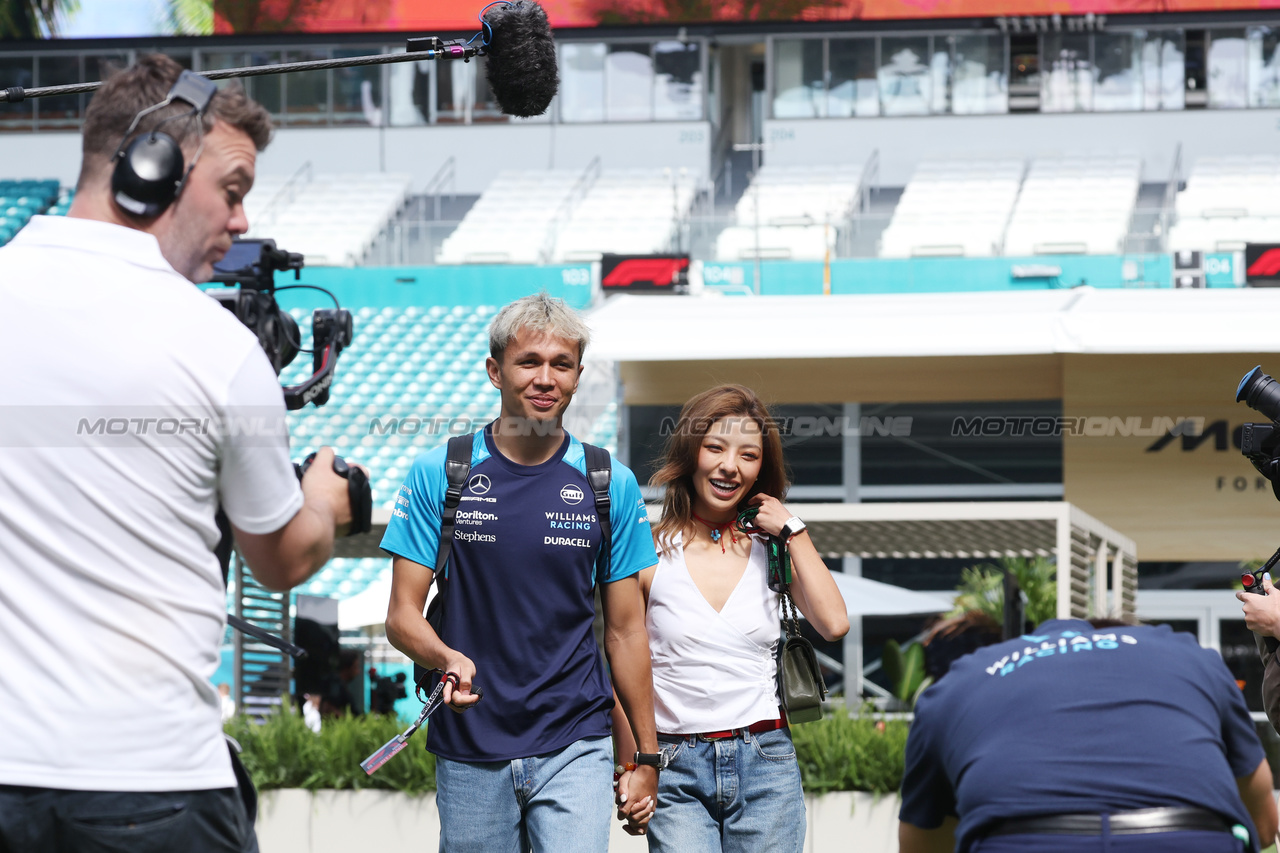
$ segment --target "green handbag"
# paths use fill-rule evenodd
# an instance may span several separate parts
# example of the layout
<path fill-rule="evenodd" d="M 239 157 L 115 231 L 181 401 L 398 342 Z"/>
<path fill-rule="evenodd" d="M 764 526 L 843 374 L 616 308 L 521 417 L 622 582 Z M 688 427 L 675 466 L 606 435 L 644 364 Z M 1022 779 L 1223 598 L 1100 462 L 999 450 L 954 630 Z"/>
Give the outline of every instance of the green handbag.
<path fill-rule="evenodd" d="M 800 634 L 796 609 L 790 593 L 787 589 L 782 593 L 783 601 L 782 634 L 777 651 L 777 680 L 779 693 L 789 723 L 802 723 L 820 720 L 823 715 L 822 702 L 828 692 L 821 673 L 814 648 L 808 639 Z M 788 610 L 790 614 L 790 627 L 787 623 Z"/>
<path fill-rule="evenodd" d="M 785 542 L 779 538 L 765 535 L 768 560 L 768 582 L 770 589 L 782 596 L 781 633 L 777 653 L 777 677 L 778 693 L 790 724 L 816 721 L 822 718 L 822 701 L 827 697 L 827 689 L 821 673 L 814 647 L 800 632 L 797 608 L 789 590 L 791 579 L 791 561 Z M 746 525 L 754 521 L 754 513 L 744 513 Z"/>

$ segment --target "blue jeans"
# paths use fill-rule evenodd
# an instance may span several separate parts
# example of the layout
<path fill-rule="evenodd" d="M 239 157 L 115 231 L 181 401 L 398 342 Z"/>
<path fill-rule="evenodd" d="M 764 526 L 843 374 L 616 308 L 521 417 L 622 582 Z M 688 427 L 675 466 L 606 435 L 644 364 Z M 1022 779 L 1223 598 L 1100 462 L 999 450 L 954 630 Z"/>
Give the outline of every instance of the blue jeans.
<path fill-rule="evenodd" d="M 663 749 L 670 757 L 670 765 L 659 774 L 658 807 L 648 831 L 650 853 L 705 853 L 712 850 L 727 853 L 802 853 L 806 829 L 806 811 L 795 749 L 787 728 L 774 731 L 706 742 L 693 735 L 676 740 L 661 736 Z"/>
<path fill-rule="evenodd" d="M 612 812 L 612 743 L 609 737 L 585 738 L 547 755 L 489 763 L 458 762 L 440 758 L 437 762 L 437 803 L 441 824 L 440 853 L 550 853 L 602 853 L 607 850 Z"/>
<path fill-rule="evenodd" d="M 245 807 L 235 789 L 144 793 L 76 791 L 0 785 L 0 853 L 182 853 L 241 853 L 254 839 L 253 828 L 246 816 Z"/>

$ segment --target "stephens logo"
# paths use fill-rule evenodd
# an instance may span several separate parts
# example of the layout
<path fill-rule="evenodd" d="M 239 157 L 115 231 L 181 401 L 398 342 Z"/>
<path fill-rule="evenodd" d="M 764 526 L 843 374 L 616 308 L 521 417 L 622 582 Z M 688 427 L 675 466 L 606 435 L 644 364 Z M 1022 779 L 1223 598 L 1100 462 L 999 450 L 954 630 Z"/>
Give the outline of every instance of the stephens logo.
<path fill-rule="evenodd" d="M 578 486 L 571 484 L 567 484 L 560 490 L 560 496 L 566 504 L 573 505 L 579 504 L 584 498 L 584 493 Z"/>
<path fill-rule="evenodd" d="M 476 474 L 468 481 L 468 490 L 474 494 L 479 495 L 483 495 L 490 491 L 491 487 L 491 481 L 485 474 Z"/>

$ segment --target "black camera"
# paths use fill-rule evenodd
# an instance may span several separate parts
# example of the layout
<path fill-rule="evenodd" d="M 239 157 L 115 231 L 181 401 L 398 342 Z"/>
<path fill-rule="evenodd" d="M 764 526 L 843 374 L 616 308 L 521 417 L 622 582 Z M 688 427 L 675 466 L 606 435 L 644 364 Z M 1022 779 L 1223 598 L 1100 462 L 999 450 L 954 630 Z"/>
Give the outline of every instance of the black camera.
<path fill-rule="evenodd" d="M 213 282 L 239 286 L 207 290 L 207 294 L 221 303 L 255 334 L 277 375 L 294 360 L 300 350 L 299 327 L 290 314 L 280 309 L 276 301 L 274 276 L 277 271 L 293 270 L 297 280 L 304 264 L 303 255 L 278 249 L 273 239 L 236 239 L 223 259 L 214 266 Z M 315 309 L 312 319 L 313 345 L 313 375 L 299 385 L 283 387 L 287 409 L 296 411 L 311 402 L 318 406 L 327 403 L 339 353 L 352 342 L 353 322 L 350 312 L 339 307 L 332 309 Z"/>
<path fill-rule="evenodd" d="M 1280 382 L 1263 372 L 1259 364 L 1243 377 L 1237 389 L 1236 402 L 1242 402 L 1270 419 L 1271 423 L 1247 423 L 1243 425 L 1241 436 L 1241 452 L 1254 466 L 1258 471 L 1272 483 L 1273 492 L 1280 501 Z"/>
<path fill-rule="evenodd" d="M 376 668 L 370 666 L 369 673 L 372 684 L 371 688 L 369 709 L 371 713 L 382 714 L 394 714 L 394 706 L 396 701 L 407 697 L 405 685 L 407 675 L 403 672 L 398 673 L 393 677 L 379 676 Z"/>

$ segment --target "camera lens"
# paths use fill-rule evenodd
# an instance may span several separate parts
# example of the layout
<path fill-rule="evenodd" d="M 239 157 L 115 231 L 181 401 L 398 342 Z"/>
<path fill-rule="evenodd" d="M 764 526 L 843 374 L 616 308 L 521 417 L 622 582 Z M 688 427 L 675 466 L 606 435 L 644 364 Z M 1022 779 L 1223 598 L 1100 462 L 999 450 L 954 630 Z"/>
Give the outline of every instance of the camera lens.
<path fill-rule="evenodd" d="M 1280 421 L 1280 383 L 1262 371 L 1260 364 L 1247 373 L 1242 379 L 1238 387 L 1236 401 L 1245 403 L 1250 407 L 1274 421 Z"/>

